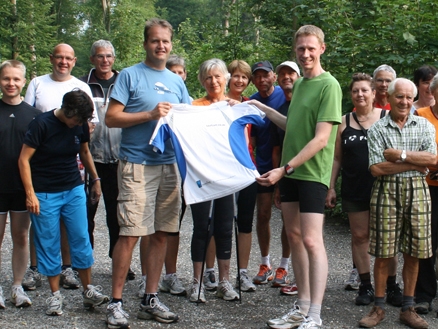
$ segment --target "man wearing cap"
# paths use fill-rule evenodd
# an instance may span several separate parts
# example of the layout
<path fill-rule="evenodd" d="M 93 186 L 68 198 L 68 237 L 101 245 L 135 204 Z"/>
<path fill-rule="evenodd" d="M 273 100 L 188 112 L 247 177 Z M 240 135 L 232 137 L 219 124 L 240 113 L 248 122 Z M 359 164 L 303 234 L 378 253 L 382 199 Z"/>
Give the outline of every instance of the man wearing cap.
<path fill-rule="evenodd" d="M 254 284 L 265 284 L 273 280 L 274 277 L 269 258 L 270 238 L 270 224 L 272 199 L 274 190 L 274 186 L 267 187 L 258 185 L 257 196 L 257 224 L 256 228 L 261 254 L 261 263 L 259 273 L 253 279 Z M 283 91 L 279 86 L 273 86 L 277 79 L 276 75 L 273 71 L 273 66 L 268 60 L 255 63 L 252 67 L 252 82 L 259 91 L 250 97 L 272 108 L 277 109 L 286 101 Z M 273 168 L 272 157 L 272 145 L 270 135 L 270 120 L 266 117 L 264 117 L 265 124 L 262 126 L 253 127 L 251 133 L 251 142 L 256 151 L 256 162 L 257 168 L 260 174 L 264 174 Z"/>
<path fill-rule="evenodd" d="M 300 71 L 298 66 L 295 62 L 289 61 L 285 61 L 276 67 L 277 79 L 278 83 L 284 94 L 286 100 L 277 110 L 286 117 L 292 97 L 292 90 L 295 82 L 300 76 Z M 272 282 L 272 287 L 281 287 L 280 293 L 287 295 L 296 295 L 298 291 L 295 282 L 291 284 L 287 276 L 288 274 L 288 265 L 290 253 L 290 247 L 287 238 L 284 226 L 284 224 L 281 233 L 282 255 L 279 267 L 277 268 L 275 277 Z M 280 166 L 281 155 L 283 144 L 283 140 L 286 132 L 271 122 L 270 127 L 271 142 L 273 147 L 272 160 L 274 168 Z M 274 202 L 277 207 L 281 209 L 280 193 L 278 188 L 276 188 L 274 194 Z"/>

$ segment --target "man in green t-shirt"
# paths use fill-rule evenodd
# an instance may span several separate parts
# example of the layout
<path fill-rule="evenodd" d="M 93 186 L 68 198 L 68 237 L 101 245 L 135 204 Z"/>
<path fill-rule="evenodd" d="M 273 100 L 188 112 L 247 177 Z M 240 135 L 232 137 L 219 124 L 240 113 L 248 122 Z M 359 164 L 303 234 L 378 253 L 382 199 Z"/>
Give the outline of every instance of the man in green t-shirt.
<path fill-rule="evenodd" d="M 335 78 L 321 67 L 320 56 L 325 52 L 324 33 L 320 28 L 311 25 L 301 26 L 295 35 L 295 49 L 297 61 L 302 67 L 303 77 L 296 81 L 293 88 L 293 96 L 287 118 L 271 108 L 256 101 L 249 102 L 257 106 L 266 113 L 270 120 L 286 131 L 285 135 L 281 166 L 268 172 L 257 179 L 259 184 L 268 186 L 279 181 L 284 222 L 292 253 L 292 262 L 298 289 L 298 300 L 286 316 L 268 321 L 268 326 L 272 328 L 322 328 L 322 322 L 320 316 L 321 307 L 327 280 L 328 264 L 323 238 L 324 203 L 330 179 L 337 125 L 341 123 L 341 104 L 342 94 L 339 84 Z"/>

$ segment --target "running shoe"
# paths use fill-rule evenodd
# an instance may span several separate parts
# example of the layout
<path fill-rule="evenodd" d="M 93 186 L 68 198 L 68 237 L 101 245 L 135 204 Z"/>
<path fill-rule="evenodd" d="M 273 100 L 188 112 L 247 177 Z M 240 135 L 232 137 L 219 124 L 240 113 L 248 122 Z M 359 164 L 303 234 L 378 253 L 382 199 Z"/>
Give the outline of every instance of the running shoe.
<path fill-rule="evenodd" d="M 351 271 L 349 278 L 345 283 L 345 290 L 349 290 L 350 291 L 359 289 L 360 281 L 359 274 L 356 268 L 353 268 Z"/>
<path fill-rule="evenodd" d="M 109 301 L 109 297 L 101 293 L 103 287 L 99 286 L 87 285 L 87 289 L 83 292 L 83 304 L 86 309 L 90 309 L 94 307 L 94 306 L 98 306 Z"/>
<path fill-rule="evenodd" d="M 26 291 L 32 291 L 41 286 L 41 275 L 38 271 L 38 269 L 33 270 L 30 268 L 28 268 L 24 276 L 22 283 L 23 289 Z"/>
<path fill-rule="evenodd" d="M 169 308 L 159 301 L 158 297 L 153 297 L 150 301 L 150 305 L 146 305 L 140 304 L 140 309 L 137 314 L 138 319 L 150 320 L 154 319 L 155 320 L 162 323 L 170 323 L 174 322 L 178 320 L 178 316 L 174 313 L 169 311 Z"/>
<path fill-rule="evenodd" d="M 280 289 L 280 294 L 285 295 L 297 295 L 298 293 L 298 288 L 295 282 L 293 282 L 289 285 L 285 286 Z"/>
<path fill-rule="evenodd" d="M 72 267 L 67 267 L 65 270 L 61 271 L 60 280 L 60 284 L 63 288 L 68 289 L 78 289 L 80 284 L 79 281 L 78 277 L 78 273 L 71 268 Z"/>
<path fill-rule="evenodd" d="M 187 293 L 185 289 L 178 278 L 176 273 L 172 273 L 169 277 L 165 276 L 160 283 L 159 286 L 160 291 L 166 292 L 170 292 L 171 295 L 185 296 Z"/>
<path fill-rule="evenodd" d="M 283 287 L 288 285 L 290 281 L 288 278 L 288 273 L 286 269 L 280 267 L 276 269 L 275 277 L 272 281 L 272 287 Z"/>
<path fill-rule="evenodd" d="M 129 315 L 122 309 L 122 305 L 121 301 L 116 303 L 110 303 L 107 307 L 106 315 L 107 319 L 107 325 L 109 329 L 129 329 L 130 327 L 128 321 Z"/>
<path fill-rule="evenodd" d="M 240 273 L 240 287 L 241 291 L 246 292 L 254 292 L 256 289 L 256 287 L 253 282 L 252 283 L 247 274 L 248 273 Z M 236 278 L 236 289 L 238 289 L 239 285 L 238 278 Z"/>
<path fill-rule="evenodd" d="M 272 281 L 274 277 L 272 269 L 266 265 L 261 264 L 260 266 L 258 274 L 253 279 L 253 283 L 256 284 L 265 284 L 269 282 L 267 281 Z"/>
<path fill-rule="evenodd" d="M 26 293 L 24 291 L 22 286 L 14 286 L 12 287 L 11 296 L 11 302 L 17 307 L 27 307 L 32 305 L 32 303 L 30 299 Z"/>
<path fill-rule="evenodd" d="M 217 294 L 216 292 L 217 297 L 221 298 L 227 301 L 235 301 L 239 300 L 239 296 L 238 294 L 233 288 L 230 282 L 224 279 L 224 280 L 220 282 L 217 289 Z"/>
<path fill-rule="evenodd" d="M 218 285 L 217 280 L 216 282 L 215 273 L 213 269 L 212 271 L 208 271 L 204 272 L 203 279 L 205 290 L 210 291 L 214 291 L 217 289 Z"/>

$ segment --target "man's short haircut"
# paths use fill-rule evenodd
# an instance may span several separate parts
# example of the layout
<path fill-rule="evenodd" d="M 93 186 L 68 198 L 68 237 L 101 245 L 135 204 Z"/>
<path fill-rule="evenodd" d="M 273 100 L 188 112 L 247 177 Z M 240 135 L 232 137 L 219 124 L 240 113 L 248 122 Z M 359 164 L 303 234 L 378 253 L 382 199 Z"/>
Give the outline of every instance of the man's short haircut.
<path fill-rule="evenodd" d="M 93 117 L 94 107 L 94 103 L 86 92 L 80 89 L 76 88 L 71 91 L 65 94 L 63 97 L 61 109 L 62 109 L 64 114 L 67 118 L 71 118 L 75 117 L 79 118 L 82 123 L 86 122 Z"/>
<path fill-rule="evenodd" d="M 419 86 L 420 80 L 424 81 L 428 81 L 432 79 L 438 72 L 438 71 L 434 66 L 428 65 L 423 65 L 414 71 L 414 75 L 413 79 L 416 86 Z"/>
<path fill-rule="evenodd" d="M 242 60 L 233 60 L 228 66 L 227 68 L 229 73 L 232 75 L 235 71 L 239 71 L 243 73 L 246 77 L 247 76 L 249 81 L 251 81 L 252 72 L 251 69 L 250 65 L 246 62 Z"/>
<path fill-rule="evenodd" d="M 99 48 L 111 49 L 113 57 L 114 55 L 115 57 L 115 50 L 111 42 L 109 41 L 100 39 L 100 40 L 94 42 L 91 47 L 90 54 L 91 56 L 95 56 L 96 54 L 96 49 Z"/>
<path fill-rule="evenodd" d="M 26 73 L 26 68 L 24 64 L 20 61 L 16 60 L 5 60 L 0 66 L 0 74 L 1 74 L 4 68 L 7 67 L 17 68 L 21 70 L 23 74 L 23 77 L 25 77 Z"/>
<path fill-rule="evenodd" d="M 373 80 L 369 74 L 363 73 L 354 73 L 352 77 L 352 80 L 349 86 L 349 90 L 352 91 L 352 90 L 354 83 L 361 81 L 365 81 L 369 82 L 371 89 L 373 90 L 375 89 L 374 85 Z"/>
<path fill-rule="evenodd" d="M 296 43 L 298 38 L 302 36 L 309 36 L 313 35 L 317 38 L 321 45 L 324 44 L 324 33 L 319 27 L 312 25 L 305 25 L 303 26 L 302 26 L 297 30 L 295 34 L 294 39 L 295 45 Z"/>
<path fill-rule="evenodd" d="M 166 68 L 169 69 L 174 66 L 179 66 L 183 67 L 185 73 L 186 70 L 185 61 L 182 57 L 175 54 L 171 54 L 173 55 L 170 55 L 166 63 Z"/>
<path fill-rule="evenodd" d="M 209 73 L 212 69 L 219 69 L 224 76 L 226 80 L 227 83 L 229 79 L 229 74 L 225 62 L 220 59 L 215 58 L 204 61 L 201 65 L 199 69 L 198 78 L 202 86 Z"/>
<path fill-rule="evenodd" d="M 438 86 L 438 72 L 432 79 L 432 80 L 429 87 L 431 92 L 433 93 L 437 88 Z"/>
<path fill-rule="evenodd" d="M 412 87 L 413 93 L 413 97 L 416 97 L 417 95 L 417 88 L 415 84 L 410 80 L 405 78 L 395 78 L 389 85 L 387 91 L 388 94 L 391 95 L 395 92 L 395 88 L 397 83 L 400 82 L 404 82 L 409 83 Z"/>
<path fill-rule="evenodd" d="M 391 66 L 384 64 L 382 64 L 374 70 L 373 75 L 373 79 L 376 79 L 376 76 L 379 71 L 384 71 L 392 73 L 393 77 L 393 79 L 396 79 L 397 77 L 396 72 Z"/>
<path fill-rule="evenodd" d="M 171 24 L 167 21 L 162 19 L 156 18 L 152 18 L 146 22 L 144 30 L 144 40 L 145 42 L 148 41 L 148 36 L 149 30 L 153 27 L 158 26 L 169 29 L 169 30 L 171 34 L 171 41 L 173 38 L 173 28 Z"/>

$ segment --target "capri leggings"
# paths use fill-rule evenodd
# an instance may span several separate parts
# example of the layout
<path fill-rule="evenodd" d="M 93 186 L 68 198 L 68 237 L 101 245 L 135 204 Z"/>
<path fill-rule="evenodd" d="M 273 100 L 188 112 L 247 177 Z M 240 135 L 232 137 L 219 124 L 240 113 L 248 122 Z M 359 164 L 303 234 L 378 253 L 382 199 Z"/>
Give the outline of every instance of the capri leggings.
<path fill-rule="evenodd" d="M 256 202 L 257 192 L 257 182 L 254 183 L 243 189 L 236 194 L 237 204 L 237 219 L 238 229 L 239 233 L 251 233 L 252 231 L 254 212 Z"/>
<path fill-rule="evenodd" d="M 217 259 L 228 260 L 231 256 L 233 217 L 234 213 L 233 202 L 233 195 L 229 195 L 212 201 L 203 202 L 191 205 L 191 208 L 193 220 L 193 231 L 191 247 L 191 256 L 193 262 L 202 262 L 204 259 L 207 235 L 211 202 L 213 202 L 212 220 L 210 222 L 211 226 L 208 237 L 208 242 L 213 234 L 215 236 L 216 252 Z"/>

